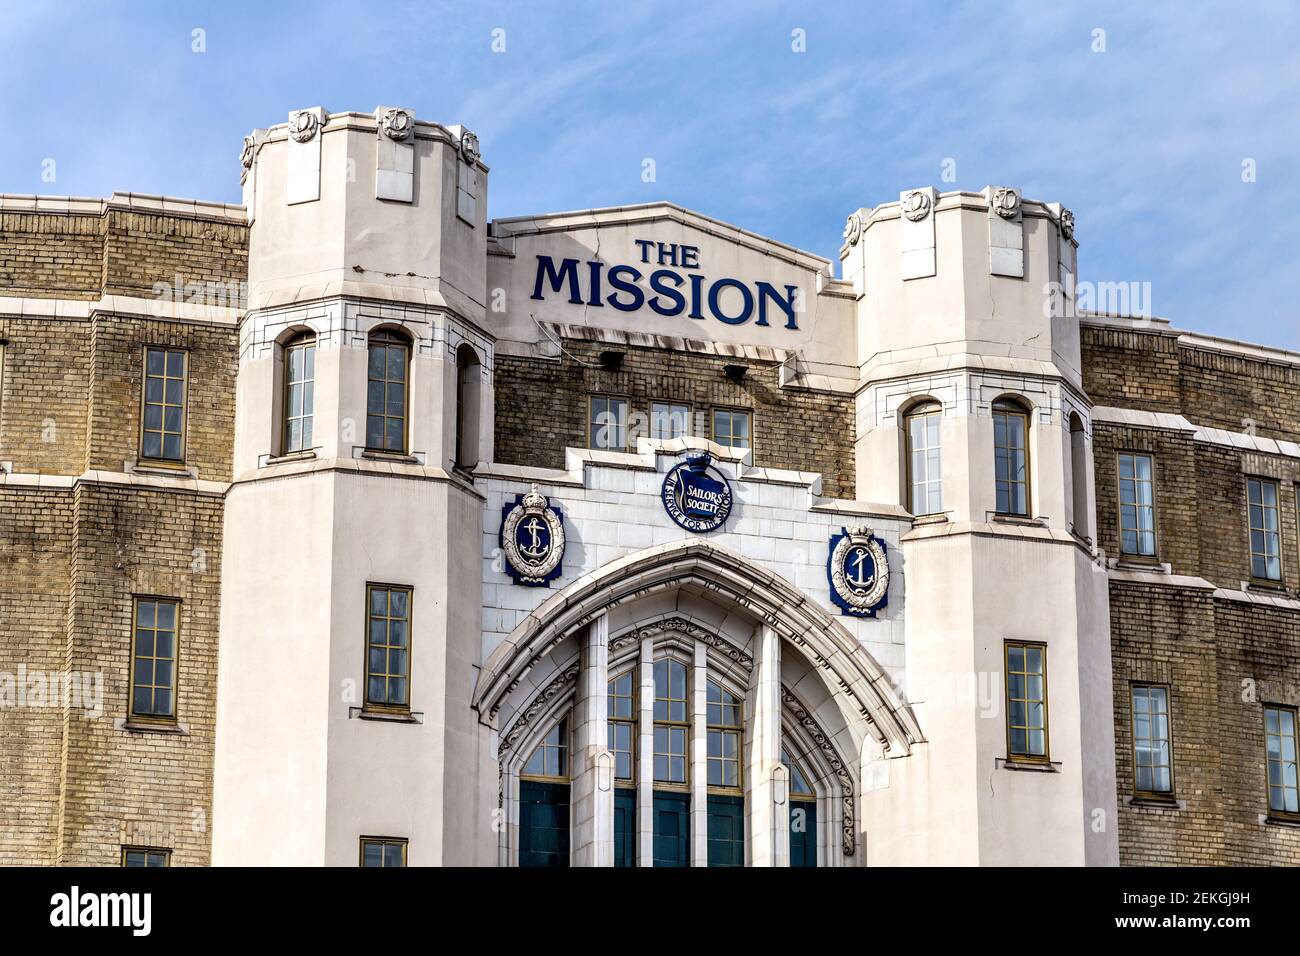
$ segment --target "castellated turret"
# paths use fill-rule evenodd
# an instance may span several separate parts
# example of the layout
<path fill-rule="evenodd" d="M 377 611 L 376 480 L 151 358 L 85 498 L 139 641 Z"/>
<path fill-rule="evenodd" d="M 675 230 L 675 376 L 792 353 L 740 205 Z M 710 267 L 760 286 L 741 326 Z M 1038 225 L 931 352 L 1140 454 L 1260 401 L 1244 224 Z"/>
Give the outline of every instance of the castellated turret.
<path fill-rule="evenodd" d="M 894 202 L 850 214 L 841 253 L 843 276 L 854 288 L 859 382 L 855 401 L 857 494 L 867 500 L 900 502 L 915 518 L 902 540 L 908 584 L 906 689 L 930 741 L 929 760 L 894 768 L 893 801 L 868 798 L 878 833 L 928 832 L 926 845 L 900 843 L 890 852 L 986 864 L 1012 861 L 1114 863 L 1117 849 L 1108 827 L 1115 811 L 1106 575 L 1096 547 L 1089 400 L 1082 386 L 1078 319 L 1073 309 L 1077 251 L 1072 213 L 1058 204 L 1026 200 L 1014 187 L 990 186 L 979 193 L 910 189 Z M 1045 701 L 1039 702 L 1050 656 L 1056 721 L 1048 739 Z M 898 791 L 927 793 L 928 810 L 920 811 Z M 942 849 L 933 839 L 940 819 L 952 821 Z M 1045 787 L 1044 774 L 1067 774 L 1068 786 Z"/>
<path fill-rule="evenodd" d="M 234 477 L 226 508 L 219 731 L 216 754 L 214 863 L 353 864 L 358 826 L 411 830 L 412 864 L 474 860 L 466 822 L 443 820 L 443 780 L 474 790 L 479 766 L 476 725 L 464 681 L 443 688 L 448 667 L 464 673 L 479 650 L 481 504 L 468 472 L 492 455 L 492 336 L 485 330 L 487 170 L 472 131 L 417 119 L 410 109 L 383 106 L 368 114 L 309 108 L 291 112 L 287 123 L 256 131 L 244 140 L 243 187 L 250 223 L 248 308 L 240 326 Z M 362 661 L 356 627 L 381 603 L 386 628 L 363 648 L 384 661 Z M 402 794 L 420 793 L 422 816 L 411 823 Z M 477 800 L 461 798 L 458 813 L 473 813 Z M 410 639 L 417 619 L 421 642 Z"/>

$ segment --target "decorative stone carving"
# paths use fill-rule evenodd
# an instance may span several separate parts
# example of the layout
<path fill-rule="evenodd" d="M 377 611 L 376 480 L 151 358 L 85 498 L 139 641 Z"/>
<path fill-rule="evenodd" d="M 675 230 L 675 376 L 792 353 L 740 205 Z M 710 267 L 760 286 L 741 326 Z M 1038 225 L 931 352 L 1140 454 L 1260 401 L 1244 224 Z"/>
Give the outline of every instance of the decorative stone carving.
<path fill-rule="evenodd" d="M 818 748 L 828 766 L 839 781 L 842 804 L 841 836 L 842 840 L 841 848 L 845 856 L 854 856 L 856 844 L 855 793 L 852 774 L 836 750 L 830 738 L 812 715 L 811 711 L 788 690 L 782 685 L 781 696 L 794 721 L 802 727 Z"/>
<path fill-rule="evenodd" d="M 1004 219 L 1013 219 L 1020 213 L 1021 199 L 1019 194 L 1015 189 L 1008 187 L 999 187 L 994 190 L 991 205 L 994 212 Z"/>
<path fill-rule="evenodd" d="M 472 131 L 464 130 L 460 140 L 460 150 L 464 159 L 468 162 L 472 162 L 478 159 L 480 155 L 480 148 L 478 138 Z"/>
<path fill-rule="evenodd" d="M 385 111 L 381 119 L 381 128 L 385 136 L 394 141 L 401 142 L 405 141 L 411 136 L 414 126 L 413 118 L 408 111 L 398 108 L 391 108 Z"/>
<path fill-rule="evenodd" d="M 901 204 L 903 214 L 909 221 L 918 222 L 926 218 L 930 213 L 932 206 L 930 196 L 926 191 L 914 190 L 906 194 Z"/>
<path fill-rule="evenodd" d="M 542 586 L 558 575 L 566 544 L 562 515 L 548 504 L 547 498 L 539 493 L 537 484 L 533 483 L 530 491 L 505 510 L 501 532 L 501 543 L 511 577 L 518 583 L 527 586 Z"/>
<path fill-rule="evenodd" d="M 859 212 L 853 212 L 847 218 L 843 232 L 843 237 L 846 243 L 851 246 L 856 245 L 861 237 L 863 229 L 863 225 L 862 218 Z"/>
<path fill-rule="evenodd" d="M 1060 215 L 1060 228 L 1062 236 L 1066 239 L 1073 239 L 1075 232 L 1075 218 L 1073 212 L 1068 209 L 1062 208 Z"/>
<path fill-rule="evenodd" d="M 669 632 L 678 632 L 693 640 L 704 644 L 714 649 L 746 671 L 752 671 L 754 665 L 752 657 L 727 640 L 701 627 L 681 618 L 668 619 L 639 627 L 634 633 L 637 642 L 646 637 Z M 623 646 L 621 637 L 619 647 Z"/>
<path fill-rule="evenodd" d="M 886 603 L 890 573 L 885 545 L 866 525 L 846 530 L 833 538 L 828 563 L 828 572 L 833 602 L 849 615 L 871 617 Z"/>
<path fill-rule="evenodd" d="M 308 142 L 316 136 L 320 123 L 316 114 L 309 110 L 301 110 L 292 114 L 289 123 L 289 133 L 295 142 L 302 143 Z"/>
<path fill-rule="evenodd" d="M 246 171 L 250 169 L 253 163 L 255 148 L 255 140 L 253 135 L 249 134 L 244 137 L 240 157 L 241 166 Z"/>
<path fill-rule="evenodd" d="M 553 699 L 565 691 L 569 684 L 573 682 L 580 670 L 580 661 L 574 661 L 549 682 L 533 699 L 514 722 L 506 733 L 502 735 L 497 754 L 502 756 L 511 750 L 539 713 L 544 710 Z"/>

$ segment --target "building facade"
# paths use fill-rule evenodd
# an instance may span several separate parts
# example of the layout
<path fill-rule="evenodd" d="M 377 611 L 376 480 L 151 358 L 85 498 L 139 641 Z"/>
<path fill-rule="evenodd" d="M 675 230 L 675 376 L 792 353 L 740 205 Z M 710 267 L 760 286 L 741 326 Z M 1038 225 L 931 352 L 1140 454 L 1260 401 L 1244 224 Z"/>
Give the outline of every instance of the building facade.
<path fill-rule="evenodd" d="M 368 114 L 306 109 L 244 140 L 241 206 L 122 193 L 105 200 L 0 195 L 0 863 L 108 865 L 958 865 L 1283 864 L 1300 862 L 1296 749 L 1300 678 L 1300 354 L 1180 331 L 1162 319 L 1084 310 L 1072 212 L 1005 187 L 946 194 L 926 186 L 848 215 L 838 264 L 665 202 L 488 221 L 488 171 L 472 132 L 383 106 Z"/>

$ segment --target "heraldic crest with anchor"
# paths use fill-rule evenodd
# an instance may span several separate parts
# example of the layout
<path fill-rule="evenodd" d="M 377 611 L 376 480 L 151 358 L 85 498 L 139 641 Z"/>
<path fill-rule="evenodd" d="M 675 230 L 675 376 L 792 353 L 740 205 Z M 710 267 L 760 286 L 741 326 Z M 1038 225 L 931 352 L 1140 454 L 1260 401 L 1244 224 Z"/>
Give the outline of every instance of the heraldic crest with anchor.
<path fill-rule="evenodd" d="M 503 507 L 503 520 L 500 533 L 500 546 L 505 556 L 507 572 L 517 584 L 525 586 L 544 586 L 562 573 L 562 561 L 565 544 L 565 536 L 562 512 L 548 504 L 547 498 L 539 493 L 537 484 L 533 484 L 529 493 L 516 496 L 516 501 Z"/>
<path fill-rule="evenodd" d="M 887 594 L 890 573 L 885 543 L 872 534 L 869 528 L 862 526 L 851 529 L 846 528 L 830 539 L 827 569 L 832 601 L 840 608 L 843 614 L 861 617 L 875 617 L 877 612 L 887 604 Z"/>

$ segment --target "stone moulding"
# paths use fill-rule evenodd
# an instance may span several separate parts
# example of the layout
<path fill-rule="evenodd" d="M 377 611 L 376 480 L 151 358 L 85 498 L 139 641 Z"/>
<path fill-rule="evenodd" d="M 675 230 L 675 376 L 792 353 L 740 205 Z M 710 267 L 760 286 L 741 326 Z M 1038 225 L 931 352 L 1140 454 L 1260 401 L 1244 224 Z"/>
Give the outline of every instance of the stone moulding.
<path fill-rule="evenodd" d="M 583 577 L 546 600 L 516 628 L 485 663 L 471 701 L 483 721 L 494 723 L 503 703 L 534 665 L 580 628 L 609 610 L 650 595 L 687 586 L 699 589 L 721 606 L 743 607 L 754 620 L 767 624 L 817 668 L 825 685 L 844 694 L 843 707 L 862 720 L 856 732 L 872 737 L 891 756 L 907 755 L 913 743 L 924 739 L 916 719 L 881 667 L 846 628 L 781 577 L 720 545 L 689 539 L 643 551 Z"/>
<path fill-rule="evenodd" d="M 807 734 L 818 748 L 823 758 L 839 782 L 842 807 L 841 834 L 841 849 L 845 856 L 854 856 L 856 845 L 855 793 L 853 776 L 828 736 L 806 706 L 786 688 L 781 686 L 781 695 L 783 703 L 793 719 Z"/>

